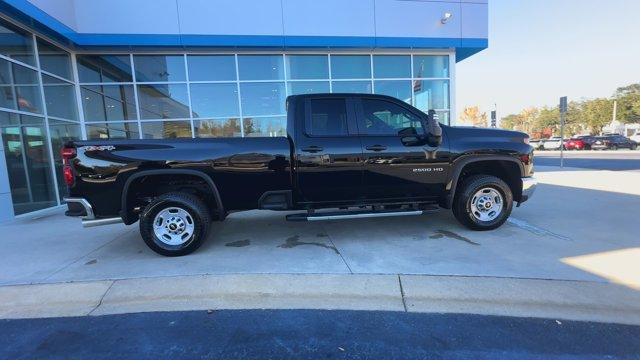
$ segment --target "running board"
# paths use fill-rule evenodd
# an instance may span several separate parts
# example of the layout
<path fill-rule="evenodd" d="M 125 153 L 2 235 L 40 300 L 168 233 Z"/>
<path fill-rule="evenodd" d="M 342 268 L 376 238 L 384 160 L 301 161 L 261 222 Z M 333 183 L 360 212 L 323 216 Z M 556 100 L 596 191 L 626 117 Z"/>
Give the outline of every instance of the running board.
<path fill-rule="evenodd" d="M 309 214 L 305 213 L 291 214 L 286 216 L 286 221 L 312 221 L 335 220 L 349 219 L 368 218 L 386 217 L 409 216 L 415 216 L 438 211 L 437 207 L 432 209 L 418 210 L 407 210 L 385 211 L 361 211 L 339 212 L 329 212 Z"/>
<path fill-rule="evenodd" d="M 116 217 L 112 218 L 103 218 L 87 220 L 82 220 L 82 223 L 83 227 L 92 227 L 106 225 L 113 224 L 122 223 L 123 221 L 121 217 Z"/>

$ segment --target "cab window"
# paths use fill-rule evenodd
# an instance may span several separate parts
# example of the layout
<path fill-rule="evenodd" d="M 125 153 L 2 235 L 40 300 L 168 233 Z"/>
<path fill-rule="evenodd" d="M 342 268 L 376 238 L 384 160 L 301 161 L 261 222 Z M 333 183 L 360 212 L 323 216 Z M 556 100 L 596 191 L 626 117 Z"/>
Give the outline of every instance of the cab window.
<path fill-rule="evenodd" d="M 348 136 L 346 101 L 343 99 L 329 99 L 314 99 L 310 100 L 310 114 L 307 119 L 305 126 L 306 133 L 311 136 Z"/>
<path fill-rule="evenodd" d="M 372 99 L 361 99 L 363 116 L 359 124 L 359 130 L 362 135 L 395 136 L 423 133 L 421 118 L 408 110 L 398 105 L 388 101 Z"/>

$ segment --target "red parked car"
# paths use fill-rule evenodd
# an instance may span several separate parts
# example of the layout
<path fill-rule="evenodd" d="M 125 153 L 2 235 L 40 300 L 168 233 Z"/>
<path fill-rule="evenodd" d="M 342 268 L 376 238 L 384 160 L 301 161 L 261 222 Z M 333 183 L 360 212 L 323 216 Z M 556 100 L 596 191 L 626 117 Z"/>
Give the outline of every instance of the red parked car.
<path fill-rule="evenodd" d="M 584 140 L 580 138 L 572 138 L 564 141 L 564 148 L 567 150 L 582 150 L 588 147 L 588 146 Z"/>

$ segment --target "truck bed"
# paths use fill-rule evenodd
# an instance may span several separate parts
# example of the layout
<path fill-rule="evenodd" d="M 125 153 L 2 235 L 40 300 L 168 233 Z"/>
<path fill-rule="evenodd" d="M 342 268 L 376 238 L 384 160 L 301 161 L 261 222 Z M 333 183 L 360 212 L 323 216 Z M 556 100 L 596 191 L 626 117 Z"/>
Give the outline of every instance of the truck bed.
<path fill-rule="evenodd" d="M 94 209 L 96 216 L 113 216 L 120 211 L 120 199 L 124 185 L 130 177 L 143 171 L 159 171 L 168 169 L 195 170 L 207 174 L 216 184 L 227 211 L 256 208 L 259 197 L 267 191 L 292 190 L 292 186 L 290 161 L 291 153 L 290 141 L 286 137 L 254 138 L 214 138 L 143 140 L 94 140 L 70 142 L 66 145 L 76 148 L 77 154 L 72 163 L 75 175 L 75 184 L 70 189 L 70 196 L 82 195 L 91 203 L 101 205 Z"/>

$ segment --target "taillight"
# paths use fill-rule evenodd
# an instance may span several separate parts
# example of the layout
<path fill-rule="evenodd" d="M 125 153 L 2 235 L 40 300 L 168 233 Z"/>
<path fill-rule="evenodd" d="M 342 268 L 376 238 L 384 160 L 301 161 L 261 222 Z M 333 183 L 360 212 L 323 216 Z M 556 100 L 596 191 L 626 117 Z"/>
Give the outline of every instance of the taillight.
<path fill-rule="evenodd" d="M 74 183 L 74 177 L 72 169 L 69 165 L 64 165 L 63 168 L 63 174 L 65 182 L 68 186 L 72 186 Z"/>
<path fill-rule="evenodd" d="M 75 148 L 68 147 L 64 147 L 61 151 L 62 160 L 63 164 L 63 175 L 65 182 L 68 186 L 72 186 L 74 183 L 74 177 L 73 170 L 70 164 L 70 160 L 76 157 L 77 153 Z"/>
<path fill-rule="evenodd" d="M 525 155 L 520 155 L 520 159 L 524 165 L 529 165 L 531 158 L 529 154 L 523 154 Z"/>

